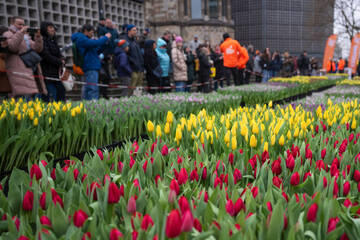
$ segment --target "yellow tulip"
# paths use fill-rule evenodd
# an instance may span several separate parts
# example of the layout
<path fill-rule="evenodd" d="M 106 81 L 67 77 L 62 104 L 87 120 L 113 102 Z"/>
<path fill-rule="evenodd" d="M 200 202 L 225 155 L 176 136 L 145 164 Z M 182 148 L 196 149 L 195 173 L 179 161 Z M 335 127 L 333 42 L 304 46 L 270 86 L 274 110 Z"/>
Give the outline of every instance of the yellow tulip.
<path fill-rule="evenodd" d="M 275 135 L 272 135 L 271 140 L 271 146 L 274 146 L 275 144 L 276 139 Z"/>
<path fill-rule="evenodd" d="M 167 112 L 167 117 L 166 118 L 167 122 L 171 124 L 173 121 L 173 113 L 170 111 Z"/>
<path fill-rule="evenodd" d="M 33 121 L 34 126 L 37 126 L 38 124 L 38 118 L 35 118 Z"/>
<path fill-rule="evenodd" d="M 237 148 L 237 140 L 235 136 L 233 136 L 231 142 L 231 144 L 232 150 L 236 150 Z"/>
<path fill-rule="evenodd" d="M 299 135 L 299 129 L 300 128 L 296 127 L 294 132 L 294 136 L 293 134 L 294 138 L 297 138 Z"/>
<path fill-rule="evenodd" d="M 354 129 L 352 130 L 356 129 L 357 123 L 356 124 L 356 120 L 354 117 L 351 125 L 351 129 Z"/>
<path fill-rule="evenodd" d="M 49 124 L 50 126 L 52 122 L 52 118 L 50 116 L 48 120 L 49 122 Z"/>
<path fill-rule="evenodd" d="M 76 116 L 76 112 L 73 110 L 71 110 L 71 116 L 74 117 Z"/>
<path fill-rule="evenodd" d="M 290 140 L 292 136 L 290 130 L 288 130 L 287 134 L 287 138 Z"/>
<path fill-rule="evenodd" d="M 182 135 L 181 128 L 178 127 L 176 130 L 176 134 L 175 137 L 177 141 L 180 141 L 182 139 Z"/>
<path fill-rule="evenodd" d="M 269 105 L 270 108 L 272 108 L 273 104 L 271 100 L 268 105 Z"/>
<path fill-rule="evenodd" d="M 285 142 L 285 139 L 283 135 L 282 134 L 279 140 L 279 145 L 283 146 Z"/>
<path fill-rule="evenodd" d="M 154 131 L 154 123 L 153 125 L 152 121 L 148 120 L 147 125 L 147 129 L 149 133 L 150 131 L 150 133 Z"/>
<path fill-rule="evenodd" d="M 263 151 L 268 151 L 268 142 L 266 142 L 264 143 L 264 147 Z"/>
<path fill-rule="evenodd" d="M 19 120 L 20 122 L 21 118 L 21 114 L 18 114 L 17 116 L 17 120 Z"/>
<path fill-rule="evenodd" d="M 229 143 L 230 141 L 230 131 L 228 130 L 225 135 L 224 137 L 224 141 L 225 143 Z"/>
<path fill-rule="evenodd" d="M 256 148 L 257 144 L 257 140 L 255 136 L 253 134 L 250 139 L 250 147 L 252 148 Z"/>
<path fill-rule="evenodd" d="M 253 134 L 258 134 L 259 133 L 259 129 L 257 124 L 253 124 L 252 131 Z"/>
<path fill-rule="evenodd" d="M 170 132 L 170 125 L 168 121 L 165 125 L 165 126 L 164 130 L 165 134 L 169 134 Z"/>

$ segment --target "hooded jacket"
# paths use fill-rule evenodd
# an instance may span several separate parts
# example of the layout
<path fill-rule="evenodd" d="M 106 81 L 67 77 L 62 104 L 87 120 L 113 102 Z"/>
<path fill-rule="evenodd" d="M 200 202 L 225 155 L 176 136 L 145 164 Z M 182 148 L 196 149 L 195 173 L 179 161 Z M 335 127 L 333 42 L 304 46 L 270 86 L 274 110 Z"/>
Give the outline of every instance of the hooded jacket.
<path fill-rule="evenodd" d="M 122 48 L 118 47 L 116 47 L 114 53 L 114 66 L 117 72 L 118 77 L 131 77 L 132 72 L 128 59 L 127 54 Z"/>
<path fill-rule="evenodd" d="M 144 50 L 144 60 L 145 64 L 146 76 L 148 82 L 154 82 L 159 79 L 157 78 L 159 77 L 155 76 L 154 71 L 159 65 L 159 60 L 156 52 L 153 48 L 153 43 L 156 41 L 151 40 L 147 40 L 144 44 L 145 49 Z"/>
<path fill-rule="evenodd" d="M 174 81 L 186 81 L 188 80 L 187 73 L 187 67 L 185 57 L 185 55 L 181 47 L 180 50 L 175 44 L 173 47 L 171 54 L 172 55 L 173 69 Z"/>
<path fill-rule="evenodd" d="M 129 44 L 129 48 L 128 57 L 131 68 L 133 72 L 143 72 L 144 70 L 144 60 L 143 55 L 141 51 L 140 47 L 136 40 L 134 38 L 130 38 L 127 34 L 125 39 Z"/>
<path fill-rule="evenodd" d="M 62 56 L 55 36 L 51 37 L 48 35 L 47 31 L 47 27 L 50 26 L 55 26 L 50 22 L 43 22 L 42 21 L 40 30 L 43 37 L 43 49 L 40 55 L 42 56 L 41 66 L 43 74 L 46 77 L 58 78 L 59 76 L 59 71 L 62 65 Z"/>
<path fill-rule="evenodd" d="M 99 56 L 99 55 L 102 51 L 102 50 L 106 43 L 109 39 L 105 36 L 102 37 L 96 40 L 88 38 L 87 36 L 80 32 L 79 32 L 72 34 L 71 40 L 76 43 L 79 52 L 84 58 L 84 63 L 82 68 L 84 72 L 92 70 L 96 70 L 97 71 L 101 69 L 101 62 Z"/>
<path fill-rule="evenodd" d="M 165 46 L 167 46 L 167 44 L 163 39 L 159 38 L 157 42 L 157 46 L 156 51 L 162 72 L 162 77 L 168 77 L 169 75 L 170 62 L 170 58 L 168 54 L 167 53 L 167 49 L 165 48 L 161 49 L 160 47 Z"/>

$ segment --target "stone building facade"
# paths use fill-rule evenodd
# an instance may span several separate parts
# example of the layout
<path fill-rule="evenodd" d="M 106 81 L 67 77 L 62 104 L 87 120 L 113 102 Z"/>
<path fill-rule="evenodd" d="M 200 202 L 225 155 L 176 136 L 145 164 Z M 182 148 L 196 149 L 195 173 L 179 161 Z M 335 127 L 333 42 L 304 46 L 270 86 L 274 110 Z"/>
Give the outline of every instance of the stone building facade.
<path fill-rule="evenodd" d="M 222 40 L 222 36 L 224 32 L 227 32 L 234 37 L 234 24 L 231 12 L 231 0 L 145 0 L 145 20 L 146 24 L 151 30 L 151 38 L 155 39 L 163 34 L 167 30 L 178 35 L 182 36 L 185 42 L 190 42 L 196 34 L 202 42 L 207 41 L 212 45 L 219 44 Z"/>

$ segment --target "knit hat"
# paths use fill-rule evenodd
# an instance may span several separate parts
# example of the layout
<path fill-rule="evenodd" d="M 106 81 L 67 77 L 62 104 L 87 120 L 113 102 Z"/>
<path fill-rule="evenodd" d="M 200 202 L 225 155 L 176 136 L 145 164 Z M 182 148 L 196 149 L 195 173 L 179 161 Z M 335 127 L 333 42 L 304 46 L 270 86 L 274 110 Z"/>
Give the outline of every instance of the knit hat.
<path fill-rule="evenodd" d="M 125 27 L 127 27 L 127 32 L 131 31 L 131 30 L 137 26 L 130 24 L 129 24 Z"/>
<path fill-rule="evenodd" d="M 181 36 L 177 36 L 175 39 L 175 41 L 176 43 L 184 41 L 183 40 Z"/>
<path fill-rule="evenodd" d="M 124 49 L 129 46 L 129 43 L 125 40 L 123 39 L 118 42 L 118 47 L 121 47 L 119 48 Z"/>

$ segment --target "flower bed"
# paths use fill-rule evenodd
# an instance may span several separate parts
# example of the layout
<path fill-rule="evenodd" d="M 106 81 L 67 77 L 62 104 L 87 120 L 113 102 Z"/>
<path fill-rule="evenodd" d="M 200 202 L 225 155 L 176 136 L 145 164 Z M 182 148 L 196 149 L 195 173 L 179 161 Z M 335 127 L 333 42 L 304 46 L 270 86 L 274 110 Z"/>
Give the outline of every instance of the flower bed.
<path fill-rule="evenodd" d="M 351 85 L 349 86 L 353 85 L 360 86 L 360 79 L 357 78 L 356 80 L 356 78 L 351 80 L 346 79 L 341 81 L 336 84 L 339 85 Z"/>
<path fill-rule="evenodd" d="M 277 78 L 272 78 L 268 81 L 273 82 L 278 82 L 291 83 L 306 84 L 314 82 L 328 80 L 328 77 L 324 76 L 293 76 L 295 77 L 287 78 L 283 78 L 275 77 Z"/>
<path fill-rule="evenodd" d="M 83 162 L 73 158 L 53 168 L 52 162 L 38 161 L 36 165 L 29 164 L 28 172 L 14 170 L 10 178 L 7 196 L 0 190 L 0 236 L 5 239 L 35 239 L 102 239 L 163 239 L 167 238 L 188 239 L 305 239 L 310 237 L 314 239 L 360 239 L 358 226 L 360 187 L 360 149 L 359 104 L 355 101 L 335 105 L 329 100 L 325 110 L 319 109 L 315 112 L 307 112 L 299 106 L 294 110 L 290 105 L 285 109 L 278 107 L 258 106 L 254 108 L 234 108 L 224 115 L 203 110 L 180 119 L 170 112 L 161 116 L 161 120 L 146 121 L 150 140 L 129 143 L 123 148 L 108 152 L 94 149 L 92 154 L 86 155 Z"/>

